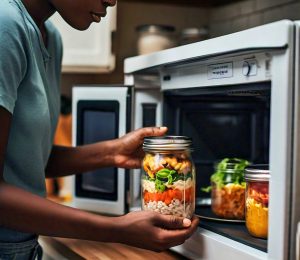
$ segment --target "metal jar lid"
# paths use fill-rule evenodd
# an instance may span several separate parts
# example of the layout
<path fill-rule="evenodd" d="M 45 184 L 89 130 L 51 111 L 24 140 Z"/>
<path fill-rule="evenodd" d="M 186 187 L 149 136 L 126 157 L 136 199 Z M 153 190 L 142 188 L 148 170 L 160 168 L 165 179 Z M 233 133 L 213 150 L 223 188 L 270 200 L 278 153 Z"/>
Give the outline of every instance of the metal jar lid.
<path fill-rule="evenodd" d="M 244 174 L 246 182 L 247 181 L 269 181 L 270 177 L 269 165 L 265 164 L 257 164 L 255 165 L 251 165 L 245 168 L 245 174 Z"/>
<path fill-rule="evenodd" d="M 183 29 L 181 33 L 181 37 L 207 37 L 208 33 L 208 30 L 206 28 L 202 28 L 190 27 L 192 28 L 187 28 Z"/>
<path fill-rule="evenodd" d="M 144 138 L 143 149 L 145 151 L 170 151 L 187 150 L 191 148 L 192 140 L 191 138 L 184 136 L 159 136 L 161 137 L 154 136 L 150 136 L 152 137 L 148 137 Z"/>
<path fill-rule="evenodd" d="M 156 34 L 171 33 L 175 32 L 175 27 L 171 25 L 155 24 L 144 24 L 136 27 L 136 31 L 139 33 L 147 33 Z"/>
<path fill-rule="evenodd" d="M 170 25 L 152 24 L 144 24 L 136 27 L 136 31 L 139 32 L 157 33 L 166 32 L 170 33 L 175 31 L 175 27 Z"/>

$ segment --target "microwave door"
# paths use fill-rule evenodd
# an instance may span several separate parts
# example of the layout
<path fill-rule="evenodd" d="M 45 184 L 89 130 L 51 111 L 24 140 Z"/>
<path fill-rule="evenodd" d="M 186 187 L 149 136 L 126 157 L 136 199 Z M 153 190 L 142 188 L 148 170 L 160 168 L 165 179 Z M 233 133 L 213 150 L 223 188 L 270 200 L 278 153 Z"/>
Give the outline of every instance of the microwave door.
<path fill-rule="evenodd" d="M 124 135 L 130 130 L 131 106 L 131 88 L 123 86 L 108 87 L 99 85 L 91 87 L 89 86 L 73 87 L 73 113 L 74 117 L 73 124 L 73 145 L 79 146 L 117 138 Z M 116 215 L 124 214 L 128 210 L 127 201 L 127 195 L 129 183 L 128 174 L 127 170 L 113 167 L 106 167 L 76 175 L 74 182 L 74 206 L 78 208 L 101 213 Z"/>
<path fill-rule="evenodd" d="M 134 130 L 142 127 L 162 126 L 162 95 L 159 88 L 145 89 L 139 88 L 141 89 L 135 89 L 134 98 Z M 137 209 L 141 207 L 141 192 L 140 187 L 141 169 L 134 169 L 131 177 L 130 186 L 130 192 L 131 192 L 130 196 L 131 200 L 130 204 L 130 210 L 132 211 Z"/>

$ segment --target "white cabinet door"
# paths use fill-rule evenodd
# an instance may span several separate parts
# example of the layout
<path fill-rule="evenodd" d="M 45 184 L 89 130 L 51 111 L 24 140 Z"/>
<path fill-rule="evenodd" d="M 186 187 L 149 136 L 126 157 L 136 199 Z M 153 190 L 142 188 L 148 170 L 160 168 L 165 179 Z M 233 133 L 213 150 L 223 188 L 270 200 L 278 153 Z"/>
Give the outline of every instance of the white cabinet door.
<path fill-rule="evenodd" d="M 112 32 L 116 30 L 116 7 L 108 8 L 106 17 L 102 19 L 100 23 L 92 23 L 88 30 L 84 31 L 79 31 L 74 29 L 65 22 L 57 13 L 52 16 L 51 20 L 61 33 L 64 47 L 63 62 L 63 72 L 91 73 L 100 72 L 108 72 L 113 70 L 115 66 L 115 57 L 112 51 L 112 45 L 111 38 Z"/>

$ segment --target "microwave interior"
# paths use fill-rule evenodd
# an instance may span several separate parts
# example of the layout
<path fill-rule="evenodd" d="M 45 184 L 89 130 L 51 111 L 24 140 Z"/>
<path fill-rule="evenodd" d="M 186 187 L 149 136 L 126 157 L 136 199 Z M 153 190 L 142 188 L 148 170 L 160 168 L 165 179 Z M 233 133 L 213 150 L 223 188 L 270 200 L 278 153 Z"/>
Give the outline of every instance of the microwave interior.
<path fill-rule="evenodd" d="M 164 93 L 163 122 L 169 129 L 168 134 L 175 135 L 183 135 L 192 137 L 193 143 L 193 150 L 192 155 L 196 168 L 197 183 L 196 194 L 196 214 L 200 216 L 200 226 L 227 237 L 260 250 L 267 252 L 267 240 L 252 237 L 248 234 L 244 222 L 234 221 L 228 221 L 217 218 L 212 214 L 210 203 L 210 193 L 203 192 L 202 189 L 210 185 L 210 177 L 214 172 L 214 167 L 217 162 L 225 158 L 240 158 L 248 160 L 250 163 L 269 164 L 270 113 L 270 105 L 271 85 L 270 81 L 265 83 L 245 84 L 237 86 L 209 87 L 169 90 Z"/>

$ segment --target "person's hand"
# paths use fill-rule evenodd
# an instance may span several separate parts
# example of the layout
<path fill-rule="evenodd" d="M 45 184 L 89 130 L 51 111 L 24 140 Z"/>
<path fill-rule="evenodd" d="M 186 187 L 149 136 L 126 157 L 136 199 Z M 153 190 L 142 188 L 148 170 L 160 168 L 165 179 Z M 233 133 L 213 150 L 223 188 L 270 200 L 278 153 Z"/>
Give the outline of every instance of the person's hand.
<path fill-rule="evenodd" d="M 118 139 L 115 140 L 114 151 L 114 161 L 115 166 L 122 168 L 141 168 L 141 161 L 144 155 L 142 148 L 144 137 L 151 136 L 160 136 L 164 135 L 167 131 L 167 127 L 148 127 L 144 128 L 141 128 L 131 132 Z"/>
<path fill-rule="evenodd" d="M 196 230 L 199 222 L 199 218 L 195 217 L 191 220 L 185 218 L 168 215 L 163 215 L 155 212 L 147 211 L 139 211 L 135 212 L 132 212 L 119 218 L 117 226 L 117 242 L 137 247 L 159 252 L 184 243 Z"/>

